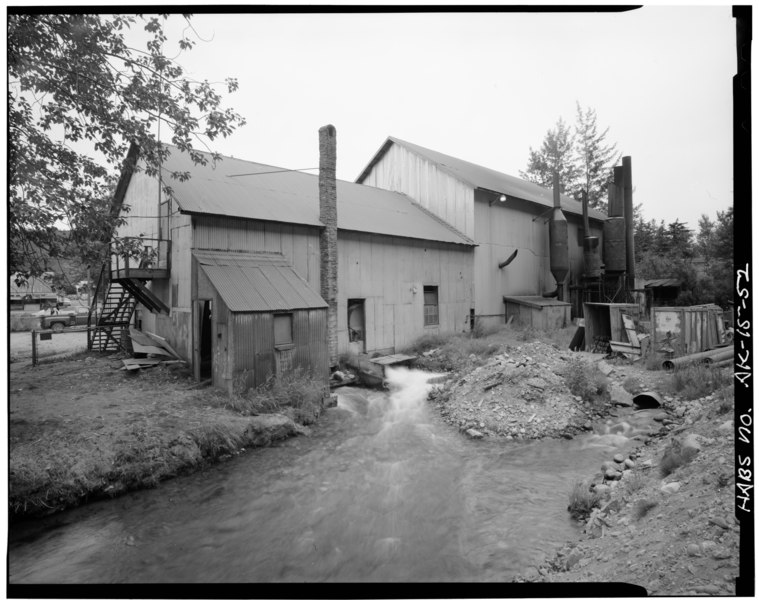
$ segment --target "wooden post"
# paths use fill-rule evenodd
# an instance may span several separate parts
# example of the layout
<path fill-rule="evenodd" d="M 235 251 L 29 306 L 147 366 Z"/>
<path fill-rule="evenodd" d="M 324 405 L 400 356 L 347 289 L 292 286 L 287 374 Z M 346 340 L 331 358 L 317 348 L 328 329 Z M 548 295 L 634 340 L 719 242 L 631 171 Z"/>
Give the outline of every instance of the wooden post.
<path fill-rule="evenodd" d="M 32 365 L 37 367 L 37 333 L 36 329 L 32 329 Z"/>

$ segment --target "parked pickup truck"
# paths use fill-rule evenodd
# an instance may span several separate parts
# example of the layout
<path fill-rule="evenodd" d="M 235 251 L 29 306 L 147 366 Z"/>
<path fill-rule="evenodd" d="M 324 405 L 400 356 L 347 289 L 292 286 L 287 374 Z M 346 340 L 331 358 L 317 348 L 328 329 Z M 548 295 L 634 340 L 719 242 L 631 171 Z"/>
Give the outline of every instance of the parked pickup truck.
<path fill-rule="evenodd" d="M 59 311 L 58 314 L 42 316 L 41 325 L 43 329 L 50 329 L 54 332 L 61 332 L 66 327 L 81 325 L 87 325 L 88 320 L 89 308 L 80 306 L 73 309 Z"/>

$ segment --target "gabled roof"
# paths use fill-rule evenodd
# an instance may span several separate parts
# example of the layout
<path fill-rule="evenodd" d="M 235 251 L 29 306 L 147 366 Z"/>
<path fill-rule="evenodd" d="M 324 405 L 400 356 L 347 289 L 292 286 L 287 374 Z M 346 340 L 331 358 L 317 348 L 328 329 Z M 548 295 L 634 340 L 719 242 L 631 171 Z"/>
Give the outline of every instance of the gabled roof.
<path fill-rule="evenodd" d="M 317 308 L 327 308 L 326 302 L 295 271 L 282 254 L 274 253 L 244 253 L 208 251 L 193 251 L 193 255 L 198 261 L 201 267 L 230 310 L 234 312 L 268 312 L 272 311 Z"/>
<path fill-rule="evenodd" d="M 318 176 L 268 165 L 227 157 L 213 165 L 209 154 L 207 166 L 195 165 L 188 156 L 172 147 L 170 155 L 163 165 L 164 183 L 172 188 L 181 212 L 192 214 L 207 214 L 324 227 L 319 218 L 319 201 Z M 467 245 L 476 245 L 469 238 L 427 211 L 403 194 L 338 180 L 337 185 L 337 203 L 338 229 Z M 191 176 L 185 182 L 170 178 L 171 172 L 188 172 Z"/>
<path fill-rule="evenodd" d="M 479 188 L 536 203 L 546 207 L 553 207 L 553 192 L 534 183 L 527 181 L 429 149 L 389 136 L 382 146 L 355 181 L 362 183 L 372 169 L 394 143 L 433 163 L 451 176 L 475 188 Z M 582 204 L 571 197 L 561 194 L 561 208 L 566 212 L 582 215 Z M 598 220 L 606 220 L 606 215 L 590 207 L 589 217 Z"/>

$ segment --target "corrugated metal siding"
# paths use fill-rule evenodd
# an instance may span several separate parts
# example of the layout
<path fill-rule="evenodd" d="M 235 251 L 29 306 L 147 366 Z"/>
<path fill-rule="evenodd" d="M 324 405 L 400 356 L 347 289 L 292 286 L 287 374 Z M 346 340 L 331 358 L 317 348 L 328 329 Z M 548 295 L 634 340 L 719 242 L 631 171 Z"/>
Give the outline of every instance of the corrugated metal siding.
<path fill-rule="evenodd" d="M 236 378 L 242 378 L 243 371 L 248 371 L 247 384 L 252 387 L 259 386 L 275 373 L 277 351 L 274 346 L 273 323 L 273 313 L 233 313 L 230 320 L 234 325 L 234 359 L 233 371 Z M 322 377 L 326 381 L 329 369 L 329 356 L 326 332 L 326 309 L 314 309 L 293 311 L 293 349 L 289 351 L 292 357 L 292 368 L 299 368 L 305 373 L 311 373 L 316 377 Z"/>

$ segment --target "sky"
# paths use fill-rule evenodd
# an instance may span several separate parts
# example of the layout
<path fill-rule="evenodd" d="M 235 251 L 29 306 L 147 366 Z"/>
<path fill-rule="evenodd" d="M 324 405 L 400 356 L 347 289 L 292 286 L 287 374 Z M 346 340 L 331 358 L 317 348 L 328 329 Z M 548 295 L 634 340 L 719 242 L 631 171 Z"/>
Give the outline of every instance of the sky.
<path fill-rule="evenodd" d="M 191 19 L 198 45 L 176 59 L 192 78 L 216 81 L 237 77 L 240 88 L 225 101 L 246 118 L 247 124 L 227 139 L 214 141 L 212 148 L 223 154 L 292 170 L 318 167 L 318 129 L 329 122 L 337 128 L 337 177 L 353 182 L 389 135 L 515 176 L 526 168 L 530 148 L 537 148 L 559 118 L 574 124 L 577 103 L 596 110 L 599 126 L 623 154 L 631 157 L 635 204 L 641 204 L 645 220 L 684 221 L 694 230 L 702 213 L 712 218 L 732 204 L 732 78 L 736 71 L 735 22 L 729 6 L 647 6 L 625 13 L 551 13 L 295 14 L 284 8 L 281 14 L 197 14 Z M 168 27 L 167 55 L 188 24 L 178 16 Z"/>

